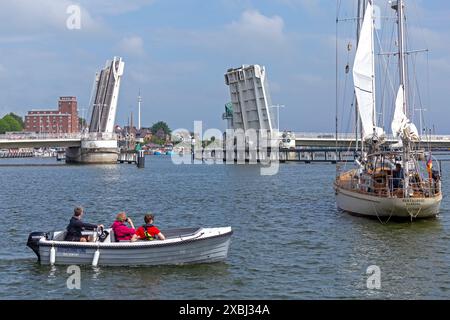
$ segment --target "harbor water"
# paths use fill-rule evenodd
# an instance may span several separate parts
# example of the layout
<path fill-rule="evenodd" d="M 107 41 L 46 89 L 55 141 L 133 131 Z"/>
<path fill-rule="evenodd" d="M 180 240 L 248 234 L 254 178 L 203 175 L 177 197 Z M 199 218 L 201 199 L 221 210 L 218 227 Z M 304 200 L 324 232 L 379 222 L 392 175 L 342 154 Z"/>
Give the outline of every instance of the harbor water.
<path fill-rule="evenodd" d="M 3 221 L 0 225 L 0 299 L 331 299 L 335 298 L 346 299 L 450 299 L 450 194 L 449 181 L 450 163 L 443 163 L 443 199 L 440 218 L 422 221 L 382 224 L 378 221 L 351 216 L 336 209 L 333 185 L 335 166 L 330 164 L 281 164 L 277 175 L 262 176 L 258 165 L 174 165 L 168 156 L 147 156 L 145 169 L 139 169 L 134 165 L 96 165 L 88 166 L 56 165 L 56 159 L 3 159 L 0 163 L 0 215 Z M 28 234 L 33 231 L 64 230 L 76 205 L 85 207 L 85 221 L 110 225 L 119 211 L 125 211 L 137 225 L 142 225 L 144 213 L 153 212 L 156 216 L 155 224 L 161 228 L 207 226 L 232 226 L 234 232 L 228 258 L 224 263 L 178 266 L 138 267 L 81 267 L 81 289 L 67 289 L 67 266 L 40 266 L 35 255 L 26 245 Z M 381 288 L 369 290 L 367 269 L 374 265 L 380 268 Z M 4 164 L 34 164 L 34 166 L 8 166 Z"/>

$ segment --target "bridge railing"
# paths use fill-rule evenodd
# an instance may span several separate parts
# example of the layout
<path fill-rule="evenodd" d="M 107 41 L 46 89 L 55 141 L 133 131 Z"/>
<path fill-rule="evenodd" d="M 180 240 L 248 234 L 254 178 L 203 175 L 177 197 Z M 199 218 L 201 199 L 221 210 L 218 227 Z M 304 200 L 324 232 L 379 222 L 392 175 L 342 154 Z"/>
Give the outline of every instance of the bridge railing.
<path fill-rule="evenodd" d="M 335 133 L 323 133 L 301 132 L 295 132 L 295 139 L 315 139 L 319 140 L 322 139 L 326 140 L 335 139 Z M 421 140 L 424 144 L 428 141 L 450 141 L 450 135 L 421 135 Z M 338 133 L 338 140 L 355 140 L 355 133 Z M 398 140 L 392 134 L 386 135 L 386 139 L 391 141 Z"/>
<path fill-rule="evenodd" d="M 89 133 L 82 133 L 80 137 L 83 140 L 117 140 L 117 134 L 113 133 L 109 133 L 97 132 L 91 133 L 87 132 Z"/>
<path fill-rule="evenodd" d="M 0 140 L 41 140 L 62 139 L 80 139 L 81 135 L 81 133 L 7 133 L 5 134 L 1 134 L 0 136 Z"/>
<path fill-rule="evenodd" d="M 65 139 L 82 140 L 112 140 L 117 139 L 117 135 L 114 133 L 91 133 L 86 133 L 9 133 L 0 135 L 0 140 L 53 140 Z"/>
<path fill-rule="evenodd" d="M 295 137 L 298 139 L 324 139 L 328 140 L 331 139 L 335 139 L 335 134 L 331 133 L 322 133 L 302 132 L 295 132 Z M 349 133 L 338 133 L 338 139 L 353 140 L 355 139 L 355 134 Z"/>

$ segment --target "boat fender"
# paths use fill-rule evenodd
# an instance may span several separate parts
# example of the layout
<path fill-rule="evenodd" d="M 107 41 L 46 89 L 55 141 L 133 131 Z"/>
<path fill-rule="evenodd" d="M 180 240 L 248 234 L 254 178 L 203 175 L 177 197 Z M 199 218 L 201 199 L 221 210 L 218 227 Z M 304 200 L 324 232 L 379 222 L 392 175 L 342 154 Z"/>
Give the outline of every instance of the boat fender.
<path fill-rule="evenodd" d="M 50 250 L 50 265 L 54 265 L 56 260 L 56 251 L 53 245 Z"/>
<path fill-rule="evenodd" d="M 100 252 L 98 247 L 96 251 L 95 251 L 93 259 L 92 264 L 93 267 L 97 267 L 98 265 L 99 258 L 100 256 Z"/>

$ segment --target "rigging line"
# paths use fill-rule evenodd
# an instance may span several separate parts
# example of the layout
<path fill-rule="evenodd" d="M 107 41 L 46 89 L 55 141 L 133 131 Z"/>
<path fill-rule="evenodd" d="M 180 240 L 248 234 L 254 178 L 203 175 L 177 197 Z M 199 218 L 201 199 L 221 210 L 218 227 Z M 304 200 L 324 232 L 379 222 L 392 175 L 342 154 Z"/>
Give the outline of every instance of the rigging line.
<path fill-rule="evenodd" d="M 339 53 L 338 50 L 338 32 L 339 14 L 340 12 L 341 0 L 337 0 L 336 17 L 336 22 L 335 47 L 336 52 L 335 53 L 336 57 L 335 66 L 336 64 L 335 77 L 335 101 L 336 99 L 335 106 L 335 136 L 336 134 L 335 141 L 335 145 L 336 153 L 337 155 L 338 139 L 338 106 L 339 102 L 338 85 L 338 63 L 339 59 L 338 58 Z"/>
<path fill-rule="evenodd" d="M 344 82 L 343 93 L 343 99 L 342 103 L 343 109 L 346 104 L 347 92 L 347 86 L 349 77 L 348 74 L 346 74 Z M 341 123 L 343 123 L 344 119 L 343 121 L 344 116 L 344 112 L 342 112 L 341 117 Z M 349 57 L 350 53 L 348 51 L 347 56 L 347 61 L 349 61 Z M 337 140 L 336 143 L 337 145 Z M 337 137 L 337 134 L 336 135 Z"/>
<path fill-rule="evenodd" d="M 386 114 L 386 108 L 388 97 L 387 93 L 388 89 L 387 88 L 389 84 L 389 82 L 388 81 L 384 81 L 381 92 L 382 96 L 382 113 L 385 118 Z M 390 60 L 391 56 L 387 55 L 389 56 L 386 56 L 384 61 L 382 60 L 383 61 L 385 66 L 384 70 L 382 70 L 382 74 L 384 78 L 389 77 L 389 70 Z M 392 26 L 391 37 L 390 41 L 389 42 L 391 47 L 389 49 L 390 51 L 393 44 L 394 30 L 394 26 Z M 380 50 L 382 49 L 381 38 L 380 40 L 379 35 L 377 35 L 380 48 Z M 380 70 L 382 66 L 381 65 Z"/>
<path fill-rule="evenodd" d="M 383 112 L 386 117 L 385 109 L 387 105 L 391 105 L 391 106 L 395 104 L 395 102 L 389 100 L 389 95 L 387 94 L 388 88 L 387 88 L 390 83 L 391 87 L 392 95 L 394 98 L 396 91 L 393 84 L 394 82 L 390 73 L 389 68 L 391 64 L 391 55 L 386 58 L 385 70 L 384 74 L 386 78 L 388 78 L 389 82 L 385 80 L 385 84 L 384 88 L 386 93 L 386 101 L 384 106 L 383 104 Z M 388 43 L 389 44 L 388 49 L 393 52 L 395 46 L 394 41 L 396 27 L 395 23 L 392 23 L 391 26 L 390 39 Z M 390 112 L 388 119 L 393 119 L 394 115 L 394 108 L 389 108 Z M 386 2 L 385 10 L 390 12 L 390 3 Z M 391 12 L 391 16 L 395 21 L 395 17 L 393 17 Z"/>
<path fill-rule="evenodd" d="M 423 104 L 421 92 L 418 80 L 417 73 L 417 69 L 416 71 L 417 65 L 417 57 L 414 59 L 416 60 L 414 64 L 414 76 L 417 89 L 417 93 L 420 107 L 420 121 L 423 121 L 423 109 L 424 105 Z"/>
<path fill-rule="evenodd" d="M 395 90 L 392 79 L 391 78 L 389 75 L 389 73 L 387 73 L 387 77 L 391 86 L 392 91 L 395 95 Z M 379 46 L 382 47 L 380 38 L 379 37 L 378 32 L 376 32 L 376 38 Z M 384 60 L 386 59 L 383 55 L 381 59 L 386 66 L 386 70 L 388 67 L 388 63 Z"/>
<path fill-rule="evenodd" d="M 427 60 L 426 64 L 427 74 L 427 108 L 429 109 L 431 108 L 430 87 L 430 83 L 429 60 L 429 52 L 427 52 Z"/>
<path fill-rule="evenodd" d="M 350 123 L 353 117 L 349 116 L 347 119 L 347 123 L 345 131 L 346 132 L 353 133 L 350 130 Z M 355 97 L 353 94 L 353 101 L 352 99 L 351 109 L 349 114 L 355 114 L 356 116 L 356 112 L 352 112 L 354 107 L 356 107 L 355 101 Z M 342 118 L 342 124 L 343 122 L 344 118 L 343 120 Z"/>
<path fill-rule="evenodd" d="M 415 12 L 415 21 L 417 21 L 417 23 L 422 34 L 422 38 L 425 44 L 426 48 L 429 48 L 425 35 L 425 28 L 423 27 L 424 25 L 420 17 L 419 12 L 423 12 L 424 11 L 419 11 L 418 4 L 417 6 L 417 1 L 411 1 L 411 3 L 413 3 L 415 11 L 413 10 L 411 10 Z"/>
<path fill-rule="evenodd" d="M 410 63 L 412 66 L 411 70 L 413 71 L 408 75 L 413 79 L 410 79 L 410 84 L 412 81 L 413 85 L 411 85 L 412 88 L 416 88 L 416 90 L 412 90 L 412 100 L 411 107 L 413 111 L 411 114 L 412 115 L 411 117 L 413 124 L 415 121 L 415 116 L 416 112 L 415 108 L 416 104 L 416 93 L 418 90 L 418 86 L 417 88 L 415 87 L 416 83 L 416 66 L 415 61 L 414 61 L 416 57 L 411 57 L 410 60 L 411 60 Z"/>
<path fill-rule="evenodd" d="M 387 89 L 389 82 L 387 81 L 384 82 L 383 91 L 383 99 L 382 101 L 384 102 L 383 109 L 383 113 L 386 117 L 385 109 L 389 102 L 388 101 L 388 93 L 387 95 L 388 87 Z M 395 95 L 395 92 L 393 87 L 392 80 L 389 76 L 389 68 L 391 56 L 387 56 L 386 59 L 384 74 L 385 78 L 389 78 L 391 82 L 391 90 L 393 91 L 393 95 Z M 388 49 L 392 49 L 393 44 L 394 32 L 395 27 L 392 24 L 391 37 L 389 42 L 390 44 L 390 48 Z M 393 118 L 392 108 L 391 110 L 391 114 L 389 114 L 389 119 Z"/>

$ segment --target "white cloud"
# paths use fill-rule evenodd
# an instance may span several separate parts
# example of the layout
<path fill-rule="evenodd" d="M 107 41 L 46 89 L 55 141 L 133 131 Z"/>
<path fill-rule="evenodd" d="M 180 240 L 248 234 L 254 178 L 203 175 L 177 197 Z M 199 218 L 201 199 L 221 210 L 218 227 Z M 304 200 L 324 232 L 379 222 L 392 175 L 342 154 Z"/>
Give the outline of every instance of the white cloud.
<path fill-rule="evenodd" d="M 255 10 L 247 10 L 242 13 L 239 21 L 236 21 L 226 26 L 226 31 L 235 36 L 242 38 L 252 39 L 253 38 L 258 38 L 258 40 L 262 40 L 282 42 L 286 40 L 284 32 L 284 22 L 282 18 L 278 16 L 268 17 Z"/>
<path fill-rule="evenodd" d="M 285 56 L 292 53 L 292 42 L 295 41 L 295 35 L 286 33 L 284 20 L 279 16 L 266 16 L 255 10 L 245 10 L 238 19 L 215 29 L 203 30 L 183 29 L 167 28 L 154 30 L 150 32 L 151 42 L 163 47 L 168 48 L 173 46 L 177 47 L 191 47 L 202 52 L 202 55 L 206 51 L 213 52 L 220 55 L 239 57 L 246 59 L 251 58 L 247 63 L 256 63 L 256 61 L 267 60 L 268 57 L 276 57 L 280 60 L 280 56 Z"/>
<path fill-rule="evenodd" d="M 137 56 L 141 56 L 145 54 L 144 45 L 143 39 L 141 37 L 137 36 L 129 36 L 131 37 L 126 37 L 121 40 L 118 45 L 118 49 L 122 52 L 129 55 Z"/>

